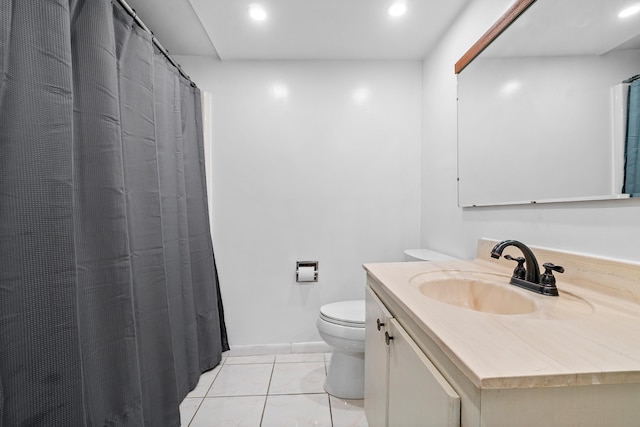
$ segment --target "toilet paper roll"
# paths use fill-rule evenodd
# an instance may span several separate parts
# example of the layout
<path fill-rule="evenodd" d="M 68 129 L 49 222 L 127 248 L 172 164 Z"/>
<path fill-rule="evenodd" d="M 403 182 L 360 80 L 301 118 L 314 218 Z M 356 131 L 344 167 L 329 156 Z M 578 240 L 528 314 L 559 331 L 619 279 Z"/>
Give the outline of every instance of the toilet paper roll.
<path fill-rule="evenodd" d="M 298 274 L 297 281 L 300 282 L 308 282 L 315 281 L 315 268 L 310 266 L 300 266 L 302 267 L 298 267 Z"/>

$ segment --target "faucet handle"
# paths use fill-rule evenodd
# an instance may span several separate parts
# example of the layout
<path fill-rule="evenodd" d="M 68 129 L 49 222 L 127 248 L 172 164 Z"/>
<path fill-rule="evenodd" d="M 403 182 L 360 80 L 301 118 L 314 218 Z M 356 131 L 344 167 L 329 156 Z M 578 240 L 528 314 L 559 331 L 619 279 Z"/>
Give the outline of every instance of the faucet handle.
<path fill-rule="evenodd" d="M 553 274 L 553 270 L 559 273 L 564 273 L 564 267 L 555 265 L 552 263 L 544 263 L 543 266 L 545 270 L 540 279 L 540 284 L 546 286 L 555 286 L 556 279 Z"/>
<path fill-rule="evenodd" d="M 509 260 L 516 261 L 517 265 L 513 272 L 513 277 L 524 280 L 526 276 L 526 270 L 524 266 L 525 258 L 521 257 L 511 257 L 513 256 L 506 254 L 504 258 Z"/>

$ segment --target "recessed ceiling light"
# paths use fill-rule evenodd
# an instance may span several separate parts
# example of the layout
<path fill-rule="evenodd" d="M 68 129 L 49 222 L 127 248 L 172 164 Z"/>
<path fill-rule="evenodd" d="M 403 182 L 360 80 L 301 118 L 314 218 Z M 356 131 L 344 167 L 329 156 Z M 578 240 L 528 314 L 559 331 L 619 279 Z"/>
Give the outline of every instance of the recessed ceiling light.
<path fill-rule="evenodd" d="M 352 96 L 353 101 L 357 104 L 363 105 L 364 104 L 369 100 L 371 94 L 369 88 L 364 86 L 362 86 L 353 91 Z"/>
<path fill-rule="evenodd" d="M 276 99 L 281 100 L 285 100 L 288 98 L 289 94 L 289 90 L 288 88 L 285 84 L 281 83 L 275 83 L 270 87 L 271 95 Z"/>
<path fill-rule="evenodd" d="M 390 16 L 395 17 L 401 16 L 405 14 L 407 10 L 406 4 L 403 2 L 397 2 L 395 3 L 394 3 L 388 7 L 387 11 Z"/>
<path fill-rule="evenodd" d="M 639 3 L 626 8 L 621 11 L 618 15 L 619 18 L 626 18 L 636 14 L 640 11 L 640 3 Z"/>
<path fill-rule="evenodd" d="M 265 10 L 261 5 L 257 4 L 253 4 L 249 5 L 249 14 L 252 19 L 256 21 L 262 21 L 266 19 L 267 15 Z"/>

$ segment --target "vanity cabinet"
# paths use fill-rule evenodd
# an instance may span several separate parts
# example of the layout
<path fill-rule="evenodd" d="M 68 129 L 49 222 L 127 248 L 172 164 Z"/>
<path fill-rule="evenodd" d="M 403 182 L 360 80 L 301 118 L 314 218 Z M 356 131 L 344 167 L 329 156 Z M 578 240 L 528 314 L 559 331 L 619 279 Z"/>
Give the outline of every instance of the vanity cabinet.
<path fill-rule="evenodd" d="M 485 313 L 436 300 L 423 294 L 424 283 L 462 280 L 489 274 L 508 277 L 513 267 L 506 259 L 502 265 L 489 256 L 497 242 L 480 239 L 477 259 L 446 262 L 364 264 L 367 272 L 365 374 L 365 411 L 370 426 L 410 427 L 419 426 L 512 427 L 565 426 L 598 427 L 605 426 L 640 427 L 640 264 L 599 258 L 534 247 L 537 259 L 552 260 L 565 267 L 558 297 L 523 295 L 536 301 L 537 310 L 527 314 L 510 315 Z M 495 284 L 512 291 L 507 280 Z M 384 323 L 378 331 L 377 319 Z"/>
<path fill-rule="evenodd" d="M 369 427 L 384 427 L 388 425 L 387 410 L 388 401 L 389 347 L 385 341 L 385 332 L 388 332 L 388 326 L 392 316 L 386 308 L 371 289 L 367 286 L 366 295 L 365 346 L 365 399 L 364 403 Z"/>
<path fill-rule="evenodd" d="M 367 288 L 366 304 L 367 308 L 366 327 L 365 382 L 365 410 L 369 426 L 420 426 L 451 427 L 460 425 L 460 397 L 444 378 L 400 324 L 391 314 L 371 289 Z"/>

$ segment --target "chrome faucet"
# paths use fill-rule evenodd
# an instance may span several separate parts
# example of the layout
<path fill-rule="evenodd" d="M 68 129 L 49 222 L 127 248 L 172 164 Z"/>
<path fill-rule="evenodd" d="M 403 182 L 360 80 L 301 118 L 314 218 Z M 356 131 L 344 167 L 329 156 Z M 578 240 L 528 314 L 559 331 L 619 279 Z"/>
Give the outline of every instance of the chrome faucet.
<path fill-rule="evenodd" d="M 559 296 L 552 271 L 564 272 L 563 267 L 548 263 L 544 263 L 545 273 L 541 276 L 537 259 L 531 250 L 524 244 L 515 240 L 506 240 L 495 245 L 491 252 L 491 257 L 497 259 L 501 256 L 504 249 L 510 246 L 517 247 L 524 254 L 524 259 L 520 257 L 516 258 L 506 255 L 505 258 L 519 262 L 509 283 L 544 295 L 555 296 Z M 524 267 L 524 277 L 522 275 Z"/>

